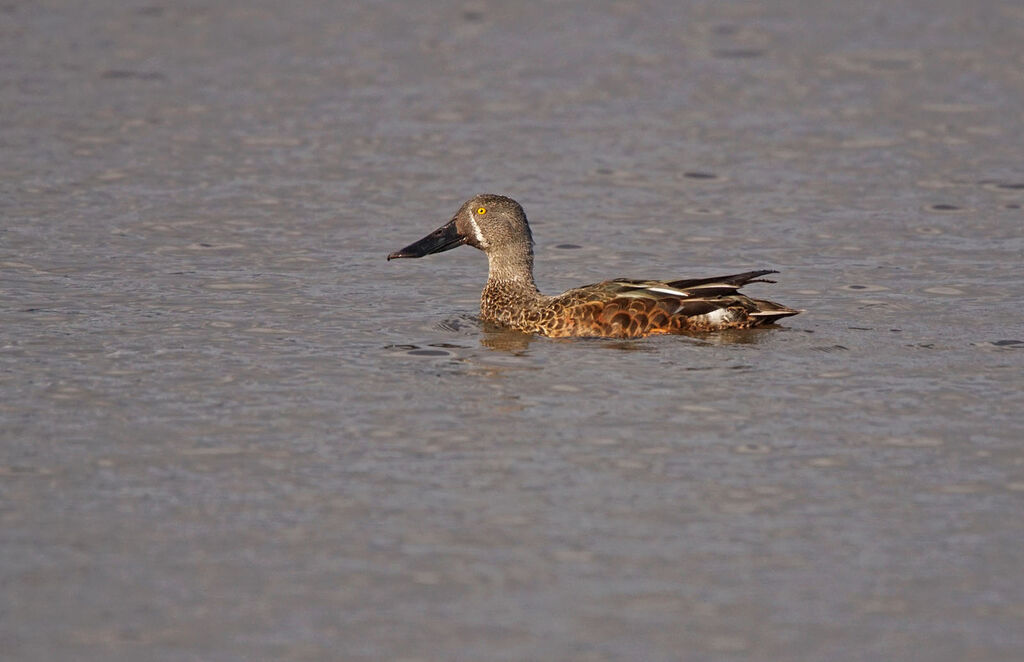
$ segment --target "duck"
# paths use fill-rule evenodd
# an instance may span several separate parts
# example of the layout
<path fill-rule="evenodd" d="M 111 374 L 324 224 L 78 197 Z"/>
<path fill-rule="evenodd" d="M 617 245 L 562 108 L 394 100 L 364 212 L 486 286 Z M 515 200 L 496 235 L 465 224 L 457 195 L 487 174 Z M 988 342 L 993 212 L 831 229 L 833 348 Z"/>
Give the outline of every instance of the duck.
<path fill-rule="evenodd" d="M 543 295 L 534 281 L 534 241 L 523 206 L 505 195 L 479 194 L 466 201 L 446 224 L 402 249 L 388 254 L 387 260 L 423 257 L 467 245 L 483 251 L 488 258 L 489 274 L 480 299 L 480 320 L 520 332 L 556 338 L 569 337 L 636 338 L 665 334 L 683 334 L 767 326 L 803 311 L 766 300 L 752 298 L 738 292 L 741 287 L 753 283 L 774 283 L 762 276 L 778 272 L 769 268 L 722 276 L 673 280 L 640 280 L 619 278 L 574 288 L 557 295 Z"/>

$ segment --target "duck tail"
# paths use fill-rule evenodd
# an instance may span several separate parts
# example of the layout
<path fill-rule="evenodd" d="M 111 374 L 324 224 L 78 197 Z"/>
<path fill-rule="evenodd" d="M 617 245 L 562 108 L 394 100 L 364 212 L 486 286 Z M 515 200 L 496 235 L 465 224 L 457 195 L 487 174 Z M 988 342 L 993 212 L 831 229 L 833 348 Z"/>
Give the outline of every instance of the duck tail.
<path fill-rule="evenodd" d="M 798 314 L 805 311 L 792 308 L 768 300 L 750 299 L 758 307 L 755 311 L 748 313 L 748 316 L 758 321 L 758 326 L 769 324 L 773 324 L 780 319 Z"/>

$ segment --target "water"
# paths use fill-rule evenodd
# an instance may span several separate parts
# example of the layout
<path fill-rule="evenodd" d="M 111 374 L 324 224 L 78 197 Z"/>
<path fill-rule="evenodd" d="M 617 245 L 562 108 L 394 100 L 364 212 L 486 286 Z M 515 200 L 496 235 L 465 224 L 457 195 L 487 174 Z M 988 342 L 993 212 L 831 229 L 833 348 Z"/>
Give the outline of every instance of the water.
<path fill-rule="evenodd" d="M 1024 656 L 1024 418 L 1022 301 L 1024 13 L 1014 2 L 803 3 L 803 7 L 749 3 L 295 3 L 130 4 L 97 0 L 82 6 L 10 3 L 0 9 L 0 375 L 0 642 L 6 660 L 765 660 L 1017 660 Z M 385 256 L 445 222 L 465 198 L 482 191 L 510 194 L 525 204 L 537 241 L 537 281 L 546 293 L 611 277 L 680 278 L 776 267 L 779 282 L 747 291 L 808 311 L 775 329 L 634 341 L 538 339 L 481 327 L 474 317 L 487 263 L 469 247 L 417 261 L 385 262 Z"/>

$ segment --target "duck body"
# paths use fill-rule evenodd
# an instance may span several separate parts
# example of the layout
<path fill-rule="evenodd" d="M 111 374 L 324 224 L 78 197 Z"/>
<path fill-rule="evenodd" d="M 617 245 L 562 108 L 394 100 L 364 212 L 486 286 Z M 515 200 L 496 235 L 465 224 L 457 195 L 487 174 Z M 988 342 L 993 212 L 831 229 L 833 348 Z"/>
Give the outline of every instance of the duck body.
<path fill-rule="evenodd" d="M 483 194 L 467 200 L 449 223 L 424 238 L 390 255 L 387 259 L 420 257 L 468 244 L 485 251 L 489 260 L 489 276 L 481 296 L 481 320 L 524 332 L 552 337 L 593 337 L 636 338 L 660 334 L 676 334 L 762 326 L 802 312 L 770 301 L 750 298 L 737 291 L 747 283 L 774 282 L 760 278 L 774 270 L 760 270 L 717 277 L 666 281 L 615 279 L 575 288 L 554 296 L 542 295 L 536 287 L 533 276 L 533 240 L 525 214 L 517 202 L 504 196 Z"/>
<path fill-rule="evenodd" d="M 737 293 L 738 287 L 750 282 L 766 282 L 757 277 L 774 272 L 765 270 L 708 279 L 698 279 L 667 282 L 647 280 L 617 279 L 576 288 L 555 296 L 534 295 L 502 282 L 489 282 L 481 295 L 481 319 L 520 331 L 554 337 L 597 337 L 636 338 L 660 334 L 674 334 L 760 326 L 800 312 L 768 301 L 753 299 Z"/>

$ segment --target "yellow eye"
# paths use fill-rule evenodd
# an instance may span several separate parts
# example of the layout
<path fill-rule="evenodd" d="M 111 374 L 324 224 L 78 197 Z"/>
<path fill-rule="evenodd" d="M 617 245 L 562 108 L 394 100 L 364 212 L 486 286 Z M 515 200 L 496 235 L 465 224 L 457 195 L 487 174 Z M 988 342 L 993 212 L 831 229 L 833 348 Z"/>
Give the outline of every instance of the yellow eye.
<path fill-rule="evenodd" d="M 481 207 L 477 209 L 476 212 L 478 215 L 482 215 L 486 213 L 486 208 L 482 207 Z"/>

